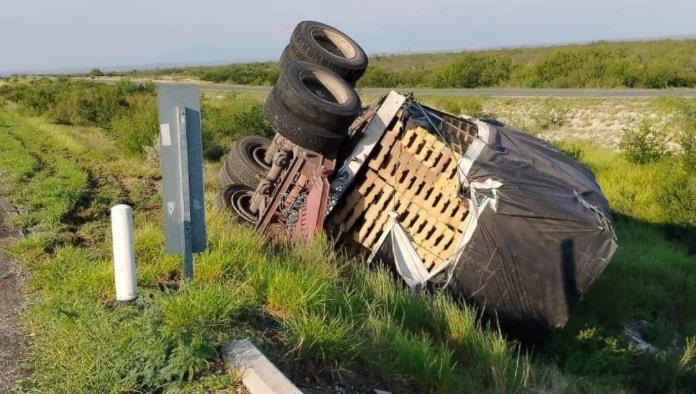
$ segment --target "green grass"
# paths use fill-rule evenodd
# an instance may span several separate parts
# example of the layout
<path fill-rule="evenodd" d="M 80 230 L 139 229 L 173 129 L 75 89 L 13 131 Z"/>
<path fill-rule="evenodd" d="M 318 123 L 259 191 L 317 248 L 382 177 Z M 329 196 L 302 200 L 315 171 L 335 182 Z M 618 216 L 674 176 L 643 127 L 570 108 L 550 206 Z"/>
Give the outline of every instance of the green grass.
<path fill-rule="evenodd" d="M 236 377 L 220 371 L 218 348 L 226 340 L 250 337 L 291 377 L 310 377 L 310 383 L 325 384 L 328 376 L 356 376 L 370 386 L 408 392 L 520 392 L 524 387 L 557 392 L 693 392 L 696 370 L 693 357 L 696 328 L 696 258 L 688 253 L 684 239 L 667 237 L 677 211 L 688 222 L 693 200 L 681 199 L 683 205 L 665 205 L 674 192 L 667 186 L 690 176 L 676 156 L 645 164 L 631 164 L 621 154 L 570 141 L 562 146 L 594 171 L 616 214 L 619 249 L 612 262 L 574 314 L 566 328 L 557 332 L 543 347 L 524 350 L 498 332 L 494 324 L 481 322 L 475 308 L 456 302 L 444 294 L 411 293 L 387 271 L 346 257 L 324 236 L 310 245 L 270 242 L 213 208 L 218 162 L 205 163 L 209 249 L 195 258 L 195 282 L 181 285 L 181 260 L 164 254 L 158 164 L 127 152 L 109 132 L 96 127 L 57 125 L 0 108 L 0 175 L 5 193 L 22 209 L 15 223 L 28 229 L 28 236 L 7 252 L 24 263 L 28 276 L 27 291 L 29 303 L 23 317 L 24 332 L 30 333 L 27 367 L 33 372 L 19 387 L 20 391 L 85 392 L 160 391 L 207 392 L 240 384 Z M 140 298 L 129 306 L 114 303 L 108 208 L 121 201 L 135 207 L 136 245 Z M 215 133 L 221 144 L 231 142 L 249 118 L 254 125 L 253 104 L 257 97 L 244 98 L 234 117 L 219 113 L 216 125 L 231 124 L 230 133 Z M 643 336 L 666 353 L 662 356 L 642 356 L 622 334 L 625 322 L 644 320 Z M 485 98 L 439 102 L 466 112 L 482 108 Z M 224 110 L 234 98 L 206 98 L 206 105 Z"/>

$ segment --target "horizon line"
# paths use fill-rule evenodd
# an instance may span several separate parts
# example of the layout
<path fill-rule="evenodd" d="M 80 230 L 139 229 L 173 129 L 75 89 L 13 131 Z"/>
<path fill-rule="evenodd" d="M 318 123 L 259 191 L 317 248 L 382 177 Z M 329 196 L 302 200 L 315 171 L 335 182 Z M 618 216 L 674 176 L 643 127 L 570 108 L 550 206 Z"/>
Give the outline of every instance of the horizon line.
<path fill-rule="evenodd" d="M 182 67 L 207 66 L 218 66 L 223 65 L 274 62 L 276 58 L 258 58 L 254 59 L 244 58 L 235 60 L 213 60 L 198 62 L 168 62 L 122 65 L 98 66 L 74 66 L 56 69 L 31 70 L 19 71 L 0 71 L 0 78 L 10 77 L 18 75 L 25 76 L 45 76 L 67 74 L 77 74 L 86 73 L 95 68 L 103 72 L 136 71 L 142 71 Z M 696 40 L 696 34 L 681 34 L 679 35 L 625 38 L 576 41 L 553 42 L 518 45 L 506 45 L 483 47 L 452 48 L 417 51 L 405 51 L 386 53 L 373 53 L 367 56 L 380 57 L 426 54 L 440 54 L 470 52 L 497 51 L 519 49 L 548 48 L 571 45 L 589 45 L 599 43 L 613 43 L 646 41 L 687 40 Z"/>

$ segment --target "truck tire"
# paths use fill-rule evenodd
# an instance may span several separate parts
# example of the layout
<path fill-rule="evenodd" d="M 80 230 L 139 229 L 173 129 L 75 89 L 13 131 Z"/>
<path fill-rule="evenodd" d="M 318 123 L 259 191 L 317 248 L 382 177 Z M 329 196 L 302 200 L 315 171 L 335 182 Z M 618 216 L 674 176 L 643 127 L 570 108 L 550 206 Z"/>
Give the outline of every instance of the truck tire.
<path fill-rule="evenodd" d="M 258 136 L 245 136 L 236 141 L 229 153 L 225 166 L 226 171 L 232 183 L 237 183 L 248 186 L 255 189 L 261 179 L 270 168 L 270 165 L 263 161 L 266 150 L 270 144 L 270 140 L 264 137 Z"/>
<path fill-rule="evenodd" d="M 230 176 L 227 171 L 226 161 L 221 167 L 218 173 L 218 179 L 220 183 L 220 184 L 223 188 L 228 185 L 234 183 L 234 181 Z"/>
<path fill-rule="evenodd" d="M 282 71 L 273 90 L 277 100 L 297 116 L 317 126 L 336 133 L 345 133 L 361 110 L 361 102 L 354 88 L 344 81 L 340 76 L 321 66 L 307 62 L 295 61 L 290 61 Z"/>
<path fill-rule="evenodd" d="M 368 64 L 368 58 L 363 49 L 347 35 L 337 29 L 323 23 L 312 21 L 303 21 L 296 26 L 291 37 L 290 46 L 298 59 L 318 64 L 330 69 L 353 85 L 364 73 Z"/>
<path fill-rule="evenodd" d="M 312 151 L 320 153 L 328 153 L 336 150 L 346 138 L 346 134 L 337 134 L 310 123 L 296 116 L 281 104 L 277 100 L 273 92 L 274 88 L 268 96 L 264 106 L 264 115 L 274 130 L 295 144 Z"/>
<path fill-rule="evenodd" d="M 281 72 L 287 65 L 290 61 L 299 60 L 290 46 L 291 45 L 287 45 L 281 55 L 279 60 L 279 64 Z"/>
<path fill-rule="evenodd" d="M 244 221 L 253 224 L 257 222 L 258 215 L 250 211 L 251 198 L 255 190 L 245 185 L 237 184 L 229 184 L 220 192 L 220 202 L 221 206 L 231 211 Z"/>

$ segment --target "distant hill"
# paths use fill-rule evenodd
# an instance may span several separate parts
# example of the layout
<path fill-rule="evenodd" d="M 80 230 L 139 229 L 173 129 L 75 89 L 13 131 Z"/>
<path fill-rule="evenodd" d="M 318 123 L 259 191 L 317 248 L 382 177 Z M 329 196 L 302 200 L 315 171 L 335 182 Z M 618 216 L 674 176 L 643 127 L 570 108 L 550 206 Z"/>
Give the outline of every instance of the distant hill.
<path fill-rule="evenodd" d="M 444 88 L 505 87 L 570 88 L 647 88 L 696 87 L 696 39 L 665 39 L 645 41 L 603 42 L 542 47 L 532 47 L 492 50 L 371 56 L 369 68 L 359 85 L 365 87 L 421 87 Z M 212 66 L 183 67 L 112 73 L 106 74 L 140 77 L 182 76 L 216 82 L 225 82 L 234 84 L 269 85 L 274 83 L 279 73 L 277 64 L 273 62 L 261 62 Z"/>

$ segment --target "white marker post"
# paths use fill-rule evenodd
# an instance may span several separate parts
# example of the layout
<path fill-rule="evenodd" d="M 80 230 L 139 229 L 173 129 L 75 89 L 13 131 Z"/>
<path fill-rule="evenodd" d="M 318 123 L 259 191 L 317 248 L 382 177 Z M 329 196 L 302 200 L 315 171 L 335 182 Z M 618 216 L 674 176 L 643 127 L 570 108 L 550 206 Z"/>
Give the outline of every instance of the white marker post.
<path fill-rule="evenodd" d="M 130 206 L 124 204 L 120 204 L 111 208 L 112 233 L 116 298 L 117 302 L 126 302 L 134 300 L 137 296 L 137 284 L 135 264 L 134 234 L 133 231 L 133 212 Z"/>

